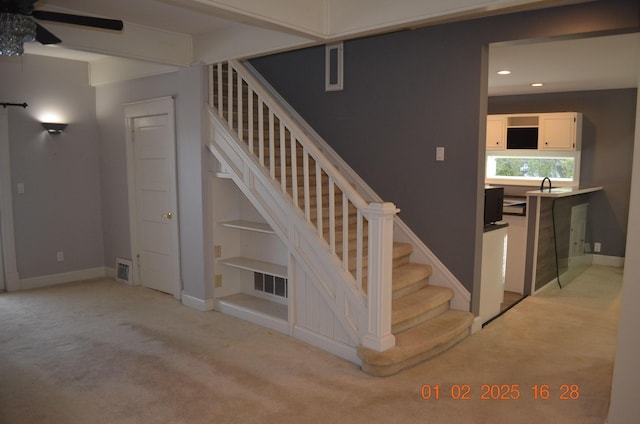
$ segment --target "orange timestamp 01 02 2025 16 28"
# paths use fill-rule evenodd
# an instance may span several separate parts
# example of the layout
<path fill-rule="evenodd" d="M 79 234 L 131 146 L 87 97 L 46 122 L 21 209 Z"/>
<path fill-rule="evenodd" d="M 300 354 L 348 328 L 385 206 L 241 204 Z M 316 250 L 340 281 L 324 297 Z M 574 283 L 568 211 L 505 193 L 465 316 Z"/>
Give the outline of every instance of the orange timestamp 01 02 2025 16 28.
<path fill-rule="evenodd" d="M 448 387 L 445 387 L 438 384 L 423 384 L 421 388 L 421 397 L 426 400 L 438 400 L 444 398 L 456 400 L 470 400 L 474 399 L 487 400 L 517 400 L 522 398 L 528 396 L 534 400 L 547 400 L 551 399 L 568 400 L 578 400 L 580 397 L 580 387 L 576 384 L 562 384 L 553 387 L 548 384 L 537 384 L 526 387 L 522 387 L 518 384 L 484 384 L 480 385 L 479 389 L 469 384 L 454 384 Z"/>

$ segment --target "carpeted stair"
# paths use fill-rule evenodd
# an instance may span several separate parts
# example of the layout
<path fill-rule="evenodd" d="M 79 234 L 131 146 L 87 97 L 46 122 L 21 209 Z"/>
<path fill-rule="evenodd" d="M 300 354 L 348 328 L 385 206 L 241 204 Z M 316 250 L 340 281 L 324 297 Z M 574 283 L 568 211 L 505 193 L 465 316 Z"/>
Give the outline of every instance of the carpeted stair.
<path fill-rule="evenodd" d="M 362 370 L 368 374 L 376 376 L 388 376 L 424 361 L 448 349 L 468 335 L 474 318 L 470 312 L 451 310 L 449 306 L 453 293 L 452 289 L 429 285 L 428 280 L 432 270 L 429 265 L 411 263 L 408 259 L 413 247 L 408 244 L 394 243 L 394 264 L 392 280 L 393 291 L 392 314 L 392 332 L 396 338 L 396 346 L 383 352 L 379 352 L 360 346 L 357 352 L 362 361 Z"/>

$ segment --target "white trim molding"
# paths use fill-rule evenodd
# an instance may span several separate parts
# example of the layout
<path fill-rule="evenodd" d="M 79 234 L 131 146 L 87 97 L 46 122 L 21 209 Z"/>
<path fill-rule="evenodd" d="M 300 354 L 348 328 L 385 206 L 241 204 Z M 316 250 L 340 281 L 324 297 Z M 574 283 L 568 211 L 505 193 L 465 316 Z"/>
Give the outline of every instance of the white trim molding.
<path fill-rule="evenodd" d="M 338 42 L 340 43 L 329 44 L 325 46 L 325 91 L 339 91 L 343 90 L 344 68 L 344 49 L 343 42 Z"/>
<path fill-rule="evenodd" d="M 214 305 L 215 299 L 208 299 L 204 300 L 186 294 L 186 293 L 182 292 L 181 301 L 184 306 L 203 312 L 208 311 L 214 310 Z"/>
<path fill-rule="evenodd" d="M 356 348 L 326 337 L 322 335 L 298 326 L 294 326 L 293 331 L 293 337 L 306 343 L 324 350 L 359 366 L 363 365 L 361 359 L 358 357 Z"/>
<path fill-rule="evenodd" d="M 592 265 L 600 265 L 616 267 L 622 268 L 624 267 L 625 259 L 624 257 L 608 256 L 607 255 L 593 254 L 592 257 Z"/>
<path fill-rule="evenodd" d="M 98 278 L 108 277 L 108 271 L 106 267 L 95 267 L 97 268 L 92 268 L 67 272 L 63 273 L 46 275 L 42 276 L 23 279 L 19 280 L 19 286 L 20 290 L 26 290 L 47 287 L 67 283 Z"/>

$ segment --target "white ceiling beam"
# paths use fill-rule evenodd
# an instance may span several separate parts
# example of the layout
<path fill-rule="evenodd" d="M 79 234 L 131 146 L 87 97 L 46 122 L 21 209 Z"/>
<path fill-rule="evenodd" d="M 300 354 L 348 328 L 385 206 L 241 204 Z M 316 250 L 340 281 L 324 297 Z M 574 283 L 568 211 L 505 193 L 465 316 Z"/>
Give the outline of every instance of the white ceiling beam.
<path fill-rule="evenodd" d="M 216 63 L 233 59 L 241 59 L 305 47 L 313 44 L 317 44 L 317 40 L 313 38 L 308 38 L 267 29 L 246 25 L 238 24 L 214 32 L 194 37 L 194 61 L 207 64 Z"/>
<path fill-rule="evenodd" d="M 117 82 L 158 75 L 177 71 L 179 68 L 175 66 L 123 58 L 110 56 L 106 56 L 96 60 L 90 61 L 88 65 L 89 79 L 90 85 L 94 87 Z"/>
<path fill-rule="evenodd" d="M 123 31 L 113 31 L 83 28 L 83 27 L 48 22 L 42 25 L 62 40 L 61 46 L 71 49 L 133 59 L 178 66 L 188 66 L 192 64 L 192 39 L 189 35 L 170 32 L 131 23 L 125 22 Z"/>
<path fill-rule="evenodd" d="M 183 0 L 207 6 L 215 13 L 225 18 L 231 19 L 241 23 L 249 24 L 314 38 L 320 40 L 326 38 L 326 0 Z"/>
<path fill-rule="evenodd" d="M 581 2 L 585 0 L 450 0 L 434 0 L 430 1 L 418 0 L 325 0 L 327 5 L 327 38 L 334 39 L 353 37 L 412 27 L 464 17 L 481 16 L 479 15 L 526 6 L 533 6 L 540 7 L 552 4 Z"/>

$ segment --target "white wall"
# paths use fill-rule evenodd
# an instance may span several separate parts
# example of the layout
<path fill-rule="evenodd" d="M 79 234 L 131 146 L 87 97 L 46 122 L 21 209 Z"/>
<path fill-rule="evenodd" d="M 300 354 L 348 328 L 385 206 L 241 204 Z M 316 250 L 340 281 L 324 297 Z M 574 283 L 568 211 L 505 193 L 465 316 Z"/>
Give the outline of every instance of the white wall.
<path fill-rule="evenodd" d="M 184 292 L 190 296 L 202 300 L 213 299 L 212 285 L 205 282 L 205 238 L 203 192 L 203 186 L 206 186 L 206 161 L 203 155 L 209 154 L 204 146 L 202 138 L 202 110 L 207 95 L 205 79 L 206 75 L 205 68 L 197 65 L 180 71 L 178 76 L 179 94 L 176 100 L 177 110 L 177 132 L 178 190 L 180 233 L 180 243 Z"/>
<path fill-rule="evenodd" d="M 4 101 L 28 103 L 28 108 L 8 108 L 8 119 L 15 236 L 18 273 L 21 280 L 100 267 L 103 265 L 103 241 L 102 237 L 98 140 L 95 116 L 95 92 L 88 82 L 87 63 L 26 55 L 19 58 L 0 58 L 0 92 Z M 64 133 L 54 136 L 47 134 L 40 124 L 43 120 L 51 121 L 60 119 L 69 125 Z M 17 194 L 16 183 L 24 183 L 24 194 Z M 58 251 L 64 252 L 64 261 L 57 261 Z M 45 116 L 52 113 L 60 118 Z"/>

